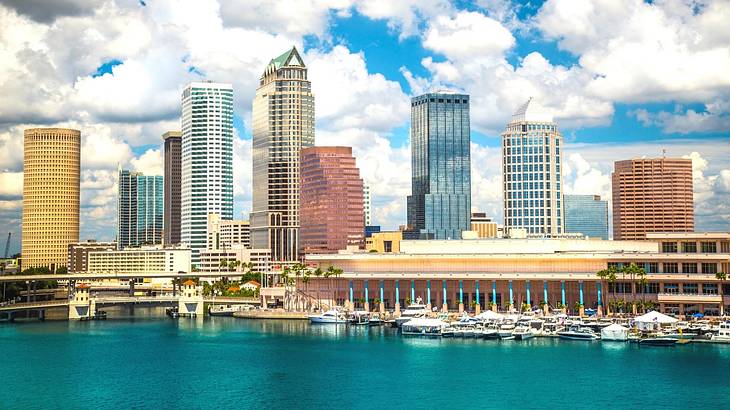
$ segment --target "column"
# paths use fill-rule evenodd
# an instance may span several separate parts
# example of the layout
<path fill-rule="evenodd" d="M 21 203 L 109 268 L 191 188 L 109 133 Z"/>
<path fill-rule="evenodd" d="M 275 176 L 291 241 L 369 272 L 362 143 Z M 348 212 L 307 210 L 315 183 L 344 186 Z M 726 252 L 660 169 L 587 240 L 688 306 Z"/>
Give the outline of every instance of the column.
<path fill-rule="evenodd" d="M 415 292 L 415 280 L 411 280 L 411 303 L 416 303 Z"/>
<path fill-rule="evenodd" d="M 475 314 L 477 314 L 477 315 L 481 313 L 480 310 L 481 306 L 480 305 L 479 284 L 479 280 L 476 280 L 475 283 L 475 292 L 476 298 L 475 303 L 476 301 Z"/>
<path fill-rule="evenodd" d="M 512 280 L 509 280 L 508 284 L 509 288 L 509 309 L 510 311 L 514 304 L 513 291 L 513 285 Z"/>
<path fill-rule="evenodd" d="M 565 280 L 561 281 L 561 301 L 563 313 L 565 313 L 566 309 L 566 305 L 565 288 Z"/>
<path fill-rule="evenodd" d="M 385 313 L 384 300 L 384 280 L 380 280 L 380 305 L 379 303 L 380 308 L 380 312 L 383 314 Z M 383 319 L 385 318 L 380 318 Z"/>
<path fill-rule="evenodd" d="M 369 312 L 370 310 L 369 299 L 369 295 L 368 282 L 366 279 L 364 282 L 364 289 L 365 299 L 364 306 L 364 310 Z"/>
<path fill-rule="evenodd" d="M 543 312 L 546 316 L 547 315 L 549 314 L 549 310 L 548 289 L 548 281 L 546 280 L 544 281 L 543 294 L 544 298 L 543 301 L 544 303 L 543 308 Z"/>
<path fill-rule="evenodd" d="M 492 283 L 492 310 L 496 312 L 498 309 L 497 310 L 496 286 L 496 280 L 493 280 Z"/>
<path fill-rule="evenodd" d="M 447 280 L 443 279 L 442 282 L 443 289 L 442 310 L 444 313 L 448 313 L 447 294 Z"/>
<path fill-rule="evenodd" d="M 603 315 L 602 293 L 602 284 L 599 282 L 596 283 L 597 291 L 598 303 L 597 312 L 598 316 L 602 317 Z"/>
<path fill-rule="evenodd" d="M 526 281 L 526 303 L 527 301 L 528 306 L 531 306 L 531 283 L 528 279 L 528 281 Z"/>
<path fill-rule="evenodd" d="M 459 280 L 459 312 L 460 314 L 463 313 L 464 309 L 463 296 L 463 280 Z"/>
<path fill-rule="evenodd" d="M 395 279 L 395 310 L 394 314 L 397 316 L 400 316 L 400 310 L 399 285 L 399 281 Z"/>
<path fill-rule="evenodd" d="M 349 282 L 349 299 L 350 309 L 354 310 L 354 305 L 353 286 L 353 282 L 351 279 Z"/>
<path fill-rule="evenodd" d="M 583 281 L 579 281 L 579 304 L 580 302 L 579 314 L 581 317 L 585 315 L 584 304 L 584 302 Z"/>
<path fill-rule="evenodd" d="M 427 306 L 430 312 L 431 308 L 432 310 L 431 293 L 431 280 L 427 280 Z"/>

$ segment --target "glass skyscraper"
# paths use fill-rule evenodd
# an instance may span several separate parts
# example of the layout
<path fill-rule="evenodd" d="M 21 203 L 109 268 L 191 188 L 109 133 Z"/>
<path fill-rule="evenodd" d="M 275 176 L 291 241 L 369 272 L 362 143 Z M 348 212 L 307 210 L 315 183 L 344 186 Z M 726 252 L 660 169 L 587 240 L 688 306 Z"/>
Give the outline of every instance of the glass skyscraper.
<path fill-rule="evenodd" d="M 406 237 L 422 239 L 460 239 L 462 231 L 470 230 L 471 192 L 470 167 L 470 132 L 469 95 L 443 92 L 415 96 L 411 102 L 412 193 L 407 200 L 408 232 Z"/>
<path fill-rule="evenodd" d="M 151 244 L 158 244 L 162 243 L 163 217 L 163 176 L 146 176 L 139 172 L 134 172 L 120 169 L 118 175 L 118 210 L 117 245 L 119 249 Z"/>
<path fill-rule="evenodd" d="M 601 197 L 597 195 L 564 195 L 565 229 L 565 233 L 581 233 L 591 238 L 600 238 L 606 240 L 608 239 L 608 208 L 607 201 L 601 200 Z"/>
<path fill-rule="evenodd" d="M 182 95 L 182 103 L 181 218 L 181 242 L 192 248 L 192 264 L 199 264 L 199 252 L 207 247 L 207 219 L 209 213 L 218 213 L 223 220 L 233 220 L 233 85 L 209 82 L 193 82 L 185 88 Z"/>
<path fill-rule="evenodd" d="M 503 190 L 504 212 L 504 226 L 506 233 L 511 228 L 524 228 L 528 234 L 541 234 L 550 235 L 563 233 L 562 177 L 561 172 L 563 138 L 551 117 L 540 112 L 531 98 L 521 106 L 513 116 L 502 135 Z"/>
<path fill-rule="evenodd" d="M 300 158 L 302 148 L 313 147 L 315 138 L 314 117 L 314 96 L 307 76 L 308 70 L 295 47 L 270 61 L 260 79 L 260 84 L 253 101 L 252 120 L 253 147 L 252 152 L 253 195 L 251 217 L 251 240 L 253 248 L 271 249 L 271 261 L 292 262 L 299 260 Z"/>

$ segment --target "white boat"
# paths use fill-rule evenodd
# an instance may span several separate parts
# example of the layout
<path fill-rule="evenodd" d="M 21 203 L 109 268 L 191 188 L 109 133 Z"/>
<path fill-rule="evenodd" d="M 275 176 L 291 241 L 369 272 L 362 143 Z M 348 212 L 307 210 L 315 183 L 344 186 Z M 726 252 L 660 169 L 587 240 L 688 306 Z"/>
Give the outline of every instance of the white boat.
<path fill-rule="evenodd" d="M 375 313 L 370 316 L 368 323 L 369 326 L 379 326 L 383 324 L 384 322 L 378 313 Z"/>
<path fill-rule="evenodd" d="M 500 337 L 499 334 L 499 330 L 497 326 L 495 325 L 489 325 L 481 330 L 481 337 L 485 339 L 497 339 Z"/>
<path fill-rule="evenodd" d="M 405 323 L 414 318 L 422 317 L 427 316 L 430 312 L 427 307 L 428 306 L 418 303 L 409 305 L 406 309 L 401 312 L 401 316 L 395 319 L 397 327 L 401 327 Z"/>
<path fill-rule="evenodd" d="M 498 334 L 501 339 L 512 338 L 514 329 L 515 329 L 515 324 L 511 322 L 507 322 L 502 324 L 499 329 Z"/>
<path fill-rule="evenodd" d="M 724 321 L 719 324 L 718 330 L 718 334 L 713 334 L 712 339 L 714 341 L 718 341 L 730 343 L 730 321 Z"/>
<path fill-rule="evenodd" d="M 351 317 L 351 321 L 353 325 L 369 325 L 370 317 L 370 316 L 369 312 L 365 311 L 357 311 L 353 312 Z"/>
<path fill-rule="evenodd" d="M 332 309 L 318 315 L 309 315 L 310 322 L 313 324 L 332 324 L 347 323 L 347 318 L 343 313 L 336 309 Z"/>
<path fill-rule="evenodd" d="M 401 331 L 403 335 L 436 337 L 440 336 L 443 330 L 448 327 L 448 324 L 438 319 L 424 318 L 413 318 L 401 326 Z"/>
<path fill-rule="evenodd" d="M 531 330 L 529 326 L 521 326 L 523 325 L 515 327 L 515 328 L 512 333 L 513 337 L 514 335 L 515 340 L 526 340 L 531 338 L 535 336 L 534 335 Z"/>
<path fill-rule="evenodd" d="M 587 328 L 583 328 L 577 325 L 571 325 L 568 330 L 559 331 L 558 334 L 561 339 L 574 340 L 595 340 L 599 338 L 591 329 Z"/>

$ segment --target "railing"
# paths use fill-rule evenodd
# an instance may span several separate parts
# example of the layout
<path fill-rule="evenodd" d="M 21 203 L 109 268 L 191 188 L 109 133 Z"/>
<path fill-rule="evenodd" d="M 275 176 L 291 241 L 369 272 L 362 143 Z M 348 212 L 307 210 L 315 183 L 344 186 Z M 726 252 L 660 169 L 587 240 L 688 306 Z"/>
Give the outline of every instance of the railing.
<path fill-rule="evenodd" d="M 0 306 L 0 311 L 28 310 L 30 309 L 43 308 L 60 307 L 69 305 L 67 300 L 49 300 L 47 301 L 30 302 L 18 303 L 13 303 Z"/>

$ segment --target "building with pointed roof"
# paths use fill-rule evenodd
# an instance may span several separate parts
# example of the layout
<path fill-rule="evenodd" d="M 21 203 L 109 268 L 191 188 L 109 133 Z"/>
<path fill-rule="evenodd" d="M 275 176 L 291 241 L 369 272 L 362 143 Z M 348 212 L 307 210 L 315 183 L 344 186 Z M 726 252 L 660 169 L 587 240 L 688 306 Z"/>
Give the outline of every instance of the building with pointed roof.
<path fill-rule="evenodd" d="M 563 196 L 561 170 L 563 138 L 551 116 L 547 114 L 531 97 L 527 102 L 518 108 L 502 135 L 504 225 L 506 233 L 512 228 L 524 228 L 528 234 L 542 234 L 548 236 L 564 233 Z"/>
<path fill-rule="evenodd" d="M 251 217 L 251 247 L 261 249 L 271 249 L 271 261 L 290 262 L 298 260 L 299 240 L 300 155 L 302 148 L 314 146 L 314 96 L 307 76 L 308 70 L 295 46 L 271 60 L 264 70 L 253 103 L 252 117 L 253 139 L 253 199 Z"/>

